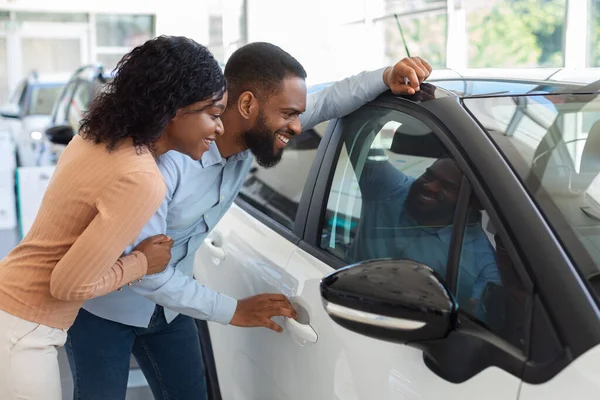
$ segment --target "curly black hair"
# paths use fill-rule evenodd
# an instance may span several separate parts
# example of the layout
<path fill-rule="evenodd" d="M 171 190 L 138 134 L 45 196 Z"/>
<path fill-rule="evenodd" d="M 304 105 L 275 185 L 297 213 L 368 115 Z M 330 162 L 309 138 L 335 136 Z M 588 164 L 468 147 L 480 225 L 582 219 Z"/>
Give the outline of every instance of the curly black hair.
<path fill-rule="evenodd" d="M 82 120 L 79 132 L 81 136 L 99 143 L 105 143 L 109 151 L 114 149 L 119 142 L 126 138 L 132 138 L 135 146 L 152 148 L 178 110 L 197 102 L 211 99 L 218 101 L 223 98 L 226 88 L 226 82 L 221 68 L 210 51 L 205 47 L 186 37 L 174 36 L 161 36 L 150 40 L 135 48 L 121 59 L 116 68 L 114 80 L 107 84 L 106 90 L 94 99 Z"/>

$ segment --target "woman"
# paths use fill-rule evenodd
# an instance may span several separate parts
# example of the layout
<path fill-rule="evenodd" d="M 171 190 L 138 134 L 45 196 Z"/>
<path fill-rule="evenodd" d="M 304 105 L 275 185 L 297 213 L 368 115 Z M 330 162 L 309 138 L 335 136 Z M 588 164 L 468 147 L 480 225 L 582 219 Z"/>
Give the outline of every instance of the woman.
<path fill-rule="evenodd" d="M 0 400 L 31 399 L 58 400 L 62 398 L 56 348 L 64 344 L 67 330 L 72 324 L 84 300 L 109 293 L 146 275 L 163 271 L 170 258 L 171 240 L 163 235 L 145 240 L 128 255 L 122 255 L 163 201 L 166 189 L 157 165 L 157 158 L 167 151 L 176 150 L 198 160 L 223 129 L 220 118 L 227 101 L 225 79 L 217 62 L 206 48 L 189 39 L 181 37 L 158 37 L 133 50 L 119 62 L 115 79 L 92 104 L 82 123 L 79 136 L 75 137 L 61 156 L 32 228 L 24 239 L 0 264 Z"/>

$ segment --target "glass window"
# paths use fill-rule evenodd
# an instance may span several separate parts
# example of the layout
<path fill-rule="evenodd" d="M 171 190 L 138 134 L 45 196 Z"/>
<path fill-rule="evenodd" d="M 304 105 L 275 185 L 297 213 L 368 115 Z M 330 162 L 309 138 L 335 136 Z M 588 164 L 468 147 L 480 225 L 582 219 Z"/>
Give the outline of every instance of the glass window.
<path fill-rule="evenodd" d="M 97 57 L 98 62 L 103 66 L 105 71 L 113 71 L 116 67 L 118 63 L 122 58 L 125 54 L 116 53 L 114 54 L 98 54 Z"/>
<path fill-rule="evenodd" d="M 406 48 L 412 56 L 420 56 L 429 62 L 433 68 L 444 68 L 446 64 L 447 17 L 445 6 L 433 11 L 429 10 L 419 13 L 413 13 L 409 16 L 401 15 L 396 16 L 392 14 L 380 19 L 376 24 L 384 43 L 385 61 L 391 65 L 408 56 Z"/>
<path fill-rule="evenodd" d="M 29 110 L 28 114 L 45 115 L 50 115 L 52 111 L 55 102 L 63 88 L 63 84 L 48 84 L 46 85 L 33 85 L 31 88 Z"/>
<path fill-rule="evenodd" d="M 142 44 L 154 36 L 154 17 L 150 15 L 96 15 L 97 46 L 104 47 L 125 47 L 132 48 Z"/>
<path fill-rule="evenodd" d="M 464 232 L 459 232 L 453 225 L 463 178 L 463 174 L 431 128 L 415 117 L 397 111 L 373 107 L 365 107 L 344 120 L 342 135 L 345 139 L 337 163 L 324 214 L 320 247 L 348 264 L 366 260 L 387 258 L 412 260 L 426 265 L 449 280 L 448 259 L 452 237 L 459 234 L 464 238 L 458 266 L 449 266 L 458 269 L 457 290 L 455 294 L 461 309 L 477 318 L 495 332 L 519 347 L 523 344 L 523 313 L 518 321 L 505 318 L 508 309 L 515 306 L 497 293 L 504 293 L 504 285 L 515 285 L 512 281 L 504 281 L 499 269 L 495 232 L 487 214 L 473 196 Z M 510 261 L 502 265 L 511 270 L 506 275 L 515 278 L 514 267 Z M 512 317 L 519 317 L 517 313 L 508 314 Z"/>
<path fill-rule="evenodd" d="M 269 168 L 264 168 L 255 163 L 248 176 L 239 194 L 240 198 L 244 200 L 272 219 L 289 229 L 293 229 L 296 215 L 307 177 L 316 155 L 319 144 L 328 122 L 324 122 L 298 136 L 293 137 L 286 147 L 283 157 L 277 166 Z"/>
<path fill-rule="evenodd" d="M 59 125 L 67 122 L 67 117 L 66 113 L 71 100 L 72 96 L 78 82 L 72 79 L 67 85 L 60 96 L 60 98 L 57 102 L 55 106 L 56 108 L 53 114 L 53 123 Z"/>
<path fill-rule="evenodd" d="M 600 67 L 600 0 L 590 0 L 589 19 L 589 33 L 588 37 L 589 53 L 589 60 L 588 64 L 592 67 Z"/>
<path fill-rule="evenodd" d="M 218 46 L 223 45 L 223 17 L 220 15 L 210 15 L 209 18 L 209 44 L 212 46 Z"/>
<path fill-rule="evenodd" d="M 478 99 L 464 99 L 465 105 L 483 125 L 517 172 L 558 235 L 585 278 L 597 273 L 600 262 L 600 101 L 596 95 L 535 95 L 537 96 Z"/>
<path fill-rule="evenodd" d="M 91 98 L 91 90 L 90 83 L 85 81 L 81 81 L 75 90 L 73 97 L 71 101 L 68 113 L 68 122 L 71 127 L 76 134 L 79 131 L 80 123 L 84 113 L 88 108 Z"/>
<path fill-rule="evenodd" d="M 48 22 L 63 22 L 67 23 L 71 22 L 84 23 L 88 22 L 88 14 L 82 13 L 59 13 L 37 12 L 16 12 L 15 16 L 18 21 L 25 21 Z"/>
<path fill-rule="evenodd" d="M 42 74 L 70 73 L 78 68 L 81 64 L 81 56 L 82 52 L 80 39 L 60 38 L 47 38 L 37 37 L 35 38 L 24 38 L 21 40 L 22 46 L 22 72 L 24 76 L 32 71 Z"/>
<path fill-rule="evenodd" d="M 26 79 L 23 79 L 18 85 L 11 95 L 10 103 L 16 104 L 20 105 L 24 100 L 26 91 L 27 81 Z"/>
<path fill-rule="evenodd" d="M 508 0 L 506 1 L 480 1 L 476 2 L 466 1 L 462 2 L 466 10 L 467 16 L 466 20 L 468 43 L 468 66 L 478 68 L 490 68 L 543 67 L 564 67 L 564 35 L 567 6 L 567 0 L 524 1 L 520 0 Z"/>

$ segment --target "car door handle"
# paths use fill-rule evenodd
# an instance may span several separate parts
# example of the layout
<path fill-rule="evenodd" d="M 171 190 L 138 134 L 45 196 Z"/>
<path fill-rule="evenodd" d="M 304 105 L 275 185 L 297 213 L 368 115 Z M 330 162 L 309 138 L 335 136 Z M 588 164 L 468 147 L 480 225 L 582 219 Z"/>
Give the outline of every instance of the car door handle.
<path fill-rule="evenodd" d="M 208 238 L 204 240 L 205 245 L 213 257 L 214 257 L 220 260 L 225 260 L 226 256 L 226 253 L 224 249 L 220 246 L 216 245 L 214 241 L 212 239 Z"/>
<path fill-rule="evenodd" d="M 293 335 L 297 337 L 303 341 L 310 343 L 316 343 L 318 339 L 318 336 L 316 332 L 310 325 L 301 323 L 292 318 L 285 318 L 285 326 L 288 331 Z"/>

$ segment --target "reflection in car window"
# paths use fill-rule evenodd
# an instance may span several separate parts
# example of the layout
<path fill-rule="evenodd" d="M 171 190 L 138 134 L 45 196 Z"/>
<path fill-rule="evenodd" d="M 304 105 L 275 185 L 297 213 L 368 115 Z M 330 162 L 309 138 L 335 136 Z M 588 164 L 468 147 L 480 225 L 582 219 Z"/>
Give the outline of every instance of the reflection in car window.
<path fill-rule="evenodd" d="M 50 115 L 55 102 L 62 89 L 63 85 L 59 84 L 55 85 L 37 85 L 32 87 L 29 110 L 28 114 L 33 115 Z"/>
<path fill-rule="evenodd" d="M 584 278 L 588 278 L 599 273 L 600 254 L 600 101 L 596 95 L 538 95 L 525 97 L 486 99 L 465 99 L 464 103 L 486 129 L 523 181 L 579 268 Z"/>
<path fill-rule="evenodd" d="M 305 183 L 322 137 L 328 122 L 324 122 L 312 129 L 292 138 L 287 145 L 280 163 L 270 168 L 263 168 L 255 162 L 239 194 L 239 197 L 272 219 L 291 230 L 293 226 Z"/>
<path fill-rule="evenodd" d="M 489 219 L 483 209 L 473 201 L 464 232 L 456 232 L 453 225 L 463 175 L 455 162 L 432 130 L 416 118 L 397 111 L 366 107 L 344 120 L 342 136 L 345 140 L 337 164 L 330 190 L 324 217 L 321 244 L 323 249 L 350 264 L 366 260 L 386 258 L 411 260 L 427 265 L 444 277 L 448 276 L 448 257 L 453 235 L 463 235 L 463 245 L 459 261 L 456 297 L 461 308 L 490 326 L 496 327 L 495 333 L 502 334 L 507 319 L 499 319 L 499 309 L 505 310 L 504 305 L 494 307 L 496 302 L 505 302 L 497 293 L 503 293 L 503 282 L 498 263 L 493 232 L 489 230 Z M 522 334 L 513 342 L 522 346 Z M 495 316 L 487 316 L 488 310 L 495 312 Z M 490 287 L 501 288 L 492 294 Z"/>

